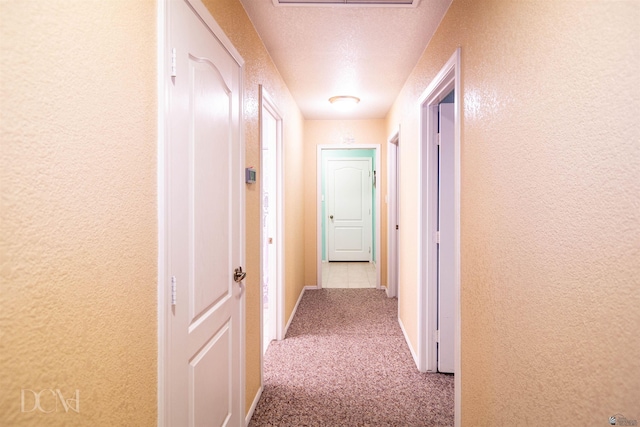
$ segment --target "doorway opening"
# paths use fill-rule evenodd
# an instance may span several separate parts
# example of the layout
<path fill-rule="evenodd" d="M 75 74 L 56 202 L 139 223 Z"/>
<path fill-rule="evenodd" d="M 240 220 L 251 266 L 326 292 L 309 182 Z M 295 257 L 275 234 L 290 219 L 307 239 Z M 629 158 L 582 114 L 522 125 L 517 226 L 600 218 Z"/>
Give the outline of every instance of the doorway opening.
<path fill-rule="evenodd" d="M 420 160 L 421 212 L 420 253 L 419 320 L 418 366 L 420 371 L 436 371 L 440 369 L 455 372 L 455 424 L 460 425 L 461 377 L 460 364 L 460 116 L 461 83 L 460 74 L 460 49 L 458 48 L 428 87 L 420 98 Z M 442 103 L 453 92 L 452 103 Z"/>
<path fill-rule="evenodd" d="M 271 341 L 282 339 L 283 325 L 283 239 L 283 186 L 282 159 L 283 119 L 273 99 L 265 89 L 260 84 L 260 111 L 259 115 L 260 129 L 261 153 L 260 181 L 261 201 L 261 292 L 262 297 L 261 312 L 261 323 L 262 333 L 261 354 L 265 353 Z"/>
<path fill-rule="evenodd" d="M 339 145 L 319 145 L 317 151 L 317 276 L 318 289 L 323 287 L 323 264 L 332 261 L 361 261 L 373 263 L 375 267 L 375 287 L 380 289 L 380 267 L 378 262 L 380 250 L 380 214 L 379 185 L 377 185 L 377 170 L 380 164 L 379 146 L 375 144 L 341 144 Z M 352 198 L 348 203 L 342 204 L 341 199 L 348 198 L 349 194 L 362 194 L 366 196 L 367 191 L 370 198 L 359 197 L 356 204 Z M 331 195 L 331 191 L 325 192 L 325 187 L 332 179 L 327 174 L 333 174 L 333 185 L 339 189 Z M 349 222 L 348 219 L 362 219 L 362 222 Z M 336 181 L 341 184 L 336 186 Z"/>

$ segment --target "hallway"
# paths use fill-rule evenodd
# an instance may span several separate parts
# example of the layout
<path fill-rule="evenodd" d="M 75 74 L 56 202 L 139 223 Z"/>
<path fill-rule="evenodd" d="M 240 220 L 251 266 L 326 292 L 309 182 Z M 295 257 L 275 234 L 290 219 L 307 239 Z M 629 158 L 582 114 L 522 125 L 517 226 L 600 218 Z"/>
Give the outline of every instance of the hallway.
<path fill-rule="evenodd" d="M 271 343 L 265 355 L 264 390 L 249 425 L 254 427 L 267 426 L 416 426 L 454 425 L 454 375 L 421 373 L 417 371 L 397 320 L 397 300 L 386 296 L 383 291 L 372 289 L 343 289 L 312 290 L 305 292 L 285 339 Z"/>
<path fill-rule="evenodd" d="M 410 0 L 415 7 L 332 5 L 286 6 L 287 0 L 16 1 L 0 0 L 0 53 L 4 64 L 0 81 L 0 324 L 0 426 L 46 425 L 180 427 L 206 417 L 244 427 L 253 414 L 254 425 L 360 425 L 452 424 L 454 408 L 430 400 L 439 396 L 454 401 L 456 426 L 553 425 L 608 425 L 612 415 L 640 421 L 640 192 L 640 1 Z M 376 241 L 377 289 L 339 289 L 321 272 L 322 242 L 322 151 L 376 146 Z M 454 276 L 457 285 L 457 367 L 455 376 L 418 374 L 417 366 L 426 364 L 432 319 L 422 307 L 438 298 L 425 286 L 440 266 L 425 262 L 440 237 L 428 202 L 435 193 L 436 125 L 436 104 L 447 97 L 445 77 L 458 81 L 456 183 L 459 267 Z M 269 347 L 263 376 L 262 305 L 263 129 L 265 105 L 274 107 L 282 121 L 274 133 L 281 138 L 281 234 L 272 237 L 282 252 L 277 321 L 283 326 L 291 323 L 287 337 Z M 186 335 L 209 320 L 221 301 L 236 303 L 224 328 L 211 327 L 196 359 L 186 356 Z M 192 13 L 199 13 L 201 54 L 191 55 L 183 43 L 196 27 L 173 28 Z M 241 123 L 234 132 L 214 138 L 203 137 L 230 108 Z M 200 257 L 195 249 L 222 246 L 218 237 L 234 242 L 233 256 Z M 174 159 L 186 168 L 203 158 L 220 163 L 174 179 Z M 199 302 L 190 297 L 201 271 L 216 277 Z M 226 77 L 232 69 L 207 59 L 232 52 L 243 71 Z M 228 395 L 172 392 L 197 381 Z M 331 98 L 349 94 L 361 100 L 349 111 L 339 111 Z M 23 401 L 24 392 L 52 399 L 78 397 L 75 402 Z M 237 170 L 229 188 L 216 177 L 229 166 Z M 195 106 L 205 125 L 186 133 Z M 232 193 L 241 200 L 237 215 L 221 198 Z M 236 162 L 225 144 L 233 136 L 241 155 Z M 398 293 L 397 299 L 376 298 L 385 286 Z M 206 95 L 204 102 L 190 104 L 183 93 Z M 238 342 L 232 355 L 214 347 Z M 423 384 L 426 394 L 406 390 L 409 384 Z M 195 90 L 196 84 L 217 85 L 215 91 Z M 190 216 L 185 210 L 190 205 L 207 207 Z M 389 70 L 395 64 L 405 65 L 405 75 Z M 213 33 L 225 46 L 205 42 Z M 192 360 L 210 368 L 194 372 Z M 444 68 L 455 54 L 455 68 Z M 226 356 L 233 368 L 217 361 Z M 179 355 L 179 369 L 169 370 Z"/>

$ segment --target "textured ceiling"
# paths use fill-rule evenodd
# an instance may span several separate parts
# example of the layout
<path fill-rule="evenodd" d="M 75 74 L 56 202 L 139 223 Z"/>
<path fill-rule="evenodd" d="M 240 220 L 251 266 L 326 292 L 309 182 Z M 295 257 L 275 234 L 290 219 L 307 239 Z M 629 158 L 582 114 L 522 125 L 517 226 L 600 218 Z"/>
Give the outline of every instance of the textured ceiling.
<path fill-rule="evenodd" d="M 342 118 L 357 119 L 384 118 L 409 74 L 415 65 L 450 4 L 452 0 L 421 0 L 417 7 L 387 7 L 349 5 L 275 6 L 272 0 L 241 0 L 243 5 L 306 119 L 337 119 Z M 346 113 L 335 110 L 327 100 L 335 95 L 354 95 L 362 100 L 355 109 Z"/>

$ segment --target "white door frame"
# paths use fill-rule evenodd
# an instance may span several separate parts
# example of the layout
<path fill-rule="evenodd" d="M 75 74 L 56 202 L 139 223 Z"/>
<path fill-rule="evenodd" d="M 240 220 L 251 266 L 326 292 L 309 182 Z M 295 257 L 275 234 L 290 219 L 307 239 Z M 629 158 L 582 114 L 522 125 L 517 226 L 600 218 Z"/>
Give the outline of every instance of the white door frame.
<path fill-rule="evenodd" d="M 398 244 L 398 240 L 399 234 L 395 228 L 399 220 L 398 210 L 399 206 L 399 189 L 398 160 L 400 135 L 400 128 L 388 138 L 387 149 L 387 253 L 387 288 L 386 292 L 388 297 L 397 297 L 399 291 L 398 287 L 399 259 L 398 253 L 399 249 Z"/>
<path fill-rule="evenodd" d="M 317 186 L 317 274 L 317 288 L 322 289 L 322 202 L 321 198 L 322 192 L 322 150 L 374 149 L 376 165 L 375 169 L 377 173 L 380 169 L 380 148 L 379 144 L 321 144 L 317 146 L 317 174 L 316 178 Z M 376 256 L 373 260 L 376 267 L 376 288 L 380 290 L 380 266 L 378 261 L 380 257 L 380 185 L 376 182 L 375 191 L 374 207 L 376 214 L 375 232 L 376 230 L 375 240 Z M 380 174 L 378 174 L 377 180 Z"/>
<path fill-rule="evenodd" d="M 276 251 L 276 275 L 275 282 L 276 296 L 275 300 L 276 308 L 276 340 L 283 340 L 284 298 L 283 284 L 284 264 L 283 250 L 284 234 L 284 219 L 283 162 L 283 117 L 270 94 L 266 91 L 262 85 L 259 85 L 259 97 L 260 107 L 259 112 L 260 134 L 260 144 L 261 150 L 264 145 L 263 136 L 263 109 L 266 109 L 276 120 L 276 140 L 275 144 L 276 154 L 276 197 L 275 201 L 276 229 L 275 239 Z M 263 319 L 264 317 L 262 303 L 260 312 L 261 332 L 261 338 L 264 330 Z M 261 248 L 263 240 L 269 237 L 263 235 L 264 226 L 263 221 L 263 215 L 261 215 Z M 263 340 L 261 339 L 261 378 L 263 363 L 262 359 L 263 349 Z M 262 175 L 265 171 L 263 159 L 261 155 L 261 166 L 260 170 Z M 260 263 L 262 269 L 263 254 L 261 249 Z M 262 185 L 264 180 L 260 178 L 261 192 L 262 197 Z M 260 202 L 262 212 L 263 197 Z M 262 287 L 262 276 L 259 281 Z"/>
<path fill-rule="evenodd" d="M 437 153 L 437 105 L 451 90 L 455 90 L 454 97 L 454 158 L 454 270 L 455 306 L 454 311 L 455 331 L 454 374 L 455 416 L 455 425 L 460 426 L 461 403 L 460 334 L 460 134 L 461 124 L 460 104 L 461 96 L 460 59 L 461 50 L 458 48 L 419 98 L 420 118 L 420 153 L 419 157 L 420 183 L 420 246 L 418 262 L 420 270 L 420 279 L 418 303 L 419 324 L 418 343 L 418 367 L 420 371 L 437 371 L 436 339 L 437 311 L 437 251 L 435 243 L 435 233 L 437 225 L 438 164 Z"/>
<path fill-rule="evenodd" d="M 157 298 L 158 302 L 157 317 L 158 328 L 157 393 L 157 426 L 162 427 L 167 425 L 169 419 L 168 370 L 168 358 L 170 342 L 170 295 L 171 289 L 169 281 L 168 260 L 169 249 L 168 244 L 168 206 L 169 176 L 167 155 L 168 151 L 168 113 L 169 89 L 171 81 L 171 62 L 170 27 L 171 17 L 169 13 L 171 0 L 159 0 L 157 4 L 157 97 L 157 123 L 158 141 L 157 152 L 158 258 Z M 244 75 L 244 60 L 204 5 L 200 0 L 184 0 L 187 1 L 240 66 L 240 111 L 243 111 Z M 240 221 L 240 237 L 241 266 L 246 264 L 245 245 L 245 189 L 243 175 L 236 179 L 241 180 Z M 241 330 L 241 360 L 245 360 L 245 298 L 240 306 Z M 245 363 L 240 363 L 241 401 L 241 418 L 245 412 Z M 241 161 L 244 165 L 245 153 L 244 128 L 243 114 L 239 114 L 240 132 L 239 140 Z"/>

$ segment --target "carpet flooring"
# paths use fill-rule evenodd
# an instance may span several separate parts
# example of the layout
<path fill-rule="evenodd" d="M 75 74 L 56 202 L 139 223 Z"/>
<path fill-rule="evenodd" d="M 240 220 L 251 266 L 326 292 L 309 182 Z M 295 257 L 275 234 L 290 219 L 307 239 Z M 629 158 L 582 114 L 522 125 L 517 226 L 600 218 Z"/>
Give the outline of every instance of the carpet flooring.
<path fill-rule="evenodd" d="M 305 291 L 284 340 L 271 342 L 264 359 L 264 389 L 249 426 L 371 426 L 452 426 L 454 422 L 454 375 L 418 372 L 412 358 L 397 320 L 397 300 L 387 298 L 384 291 L 373 289 L 323 289 Z"/>

